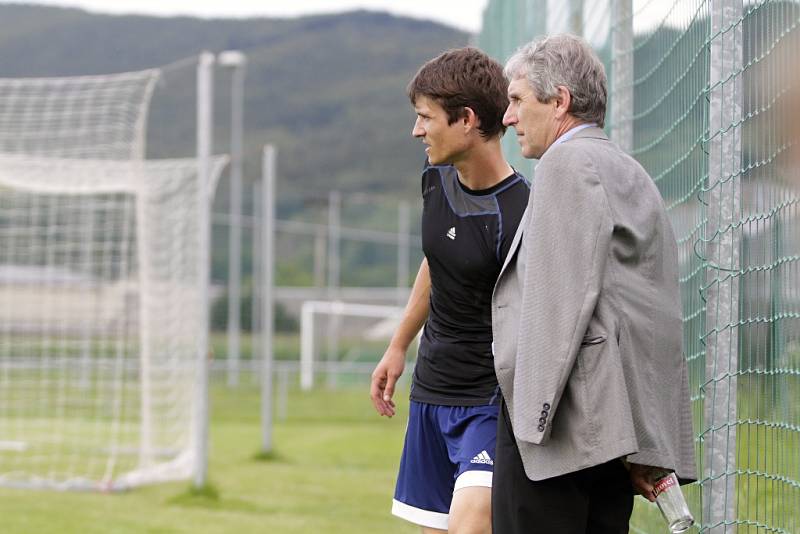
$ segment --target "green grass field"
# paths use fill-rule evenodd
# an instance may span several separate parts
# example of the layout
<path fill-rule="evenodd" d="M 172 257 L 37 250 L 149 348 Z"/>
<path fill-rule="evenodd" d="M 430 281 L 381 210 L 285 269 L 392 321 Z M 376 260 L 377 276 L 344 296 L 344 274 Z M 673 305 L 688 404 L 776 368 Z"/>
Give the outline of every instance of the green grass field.
<path fill-rule="evenodd" d="M 258 391 L 254 388 L 229 389 L 215 385 L 212 394 L 213 411 L 211 428 L 210 479 L 217 496 L 190 492 L 188 482 L 157 485 L 117 494 L 69 493 L 0 489 L 0 532 L 4 534 L 58 534 L 277 533 L 410 533 L 418 530 L 390 515 L 391 498 L 405 429 L 406 403 L 401 401 L 399 416 L 391 420 L 381 419 L 373 412 L 365 387 L 331 391 L 322 390 L 307 394 L 291 391 L 288 419 L 276 422 L 274 433 L 275 455 L 269 459 L 256 459 L 260 441 Z M 407 394 L 401 391 L 397 396 L 403 400 Z"/>
<path fill-rule="evenodd" d="M 229 389 L 218 384 L 212 388 L 212 409 L 210 473 L 213 491 L 195 495 L 184 482 L 144 487 L 126 493 L 106 494 L 0 489 L 0 534 L 91 534 L 246 533 L 404 534 L 419 533 L 418 529 L 390 515 L 390 503 L 401 450 L 407 412 L 407 391 L 398 392 L 399 415 L 391 420 L 381 419 L 372 410 L 365 385 L 336 390 L 321 390 L 306 394 L 296 390 L 290 391 L 288 419 L 276 422 L 274 435 L 275 453 L 271 459 L 257 459 L 260 435 L 257 388 Z M 634 524 L 645 529 L 631 532 L 662 532 L 659 513 L 641 502 L 638 519 Z"/>
<path fill-rule="evenodd" d="M 374 413 L 368 398 L 366 384 L 333 390 L 322 389 L 306 394 L 296 390 L 289 391 L 287 419 L 276 421 L 274 433 L 275 455 L 268 459 L 256 458 L 260 441 L 258 388 L 249 385 L 232 389 L 218 384 L 212 387 L 212 410 L 210 466 L 211 491 L 195 494 L 185 482 L 144 487 L 124 493 L 108 494 L 0 489 L 0 534 L 69 534 L 266 533 L 385 534 L 418 533 L 418 529 L 389 515 L 391 499 L 401 448 L 407 412 L 407 391 L 398 391 L 399 413 L 393 420 L 381 419 Z M 794 506 L 798 489 L 784 480 L 756 474 L 738 479 L 736 495 L 740 519 L 784 528 L 776 531 L 793 532 L 800 519 Z M 767 430 L 757 427 L 738 429 L 741 468 L 756 473 L 791 473 L 797 470 L 797 437 L 784 429 Z M 638 498 L 631 530 L 634 534 L 667 532 L 657 509 Z M 699 520 L 699 488 L 693 487 L 686 493 L 692 508 Z M 739 525 L 740 531 L 759 530 L 756 526 Z"/>

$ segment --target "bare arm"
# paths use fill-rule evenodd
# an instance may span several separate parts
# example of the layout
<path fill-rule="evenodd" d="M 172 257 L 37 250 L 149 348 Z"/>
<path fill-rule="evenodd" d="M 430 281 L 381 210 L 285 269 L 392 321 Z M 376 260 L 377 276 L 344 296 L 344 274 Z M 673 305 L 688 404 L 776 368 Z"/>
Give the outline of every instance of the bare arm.
<path fill-rule="evenodd" d="M 431 282 L 427 259 L 423 258 L 404 312 L 403 318 L 391 340 L 390 347 L 395 347 L 405 352 L 424 324 L 428 317 Z"/>
<path fill-rule="evenodd" d="M 395 412 L 395 405 L 392 399 L 396 382 L 402 374 L 405 364 L 405 356 L 409 346 L 424 324 L 429 314 L 429 305 L 431 282 L 427 259 L 423 259 L 417 275 L 402 319 L 390 342 L 389 346 L 372 374 L 370 396 L 376 410 L 380 415 L 393 416 Z"/>

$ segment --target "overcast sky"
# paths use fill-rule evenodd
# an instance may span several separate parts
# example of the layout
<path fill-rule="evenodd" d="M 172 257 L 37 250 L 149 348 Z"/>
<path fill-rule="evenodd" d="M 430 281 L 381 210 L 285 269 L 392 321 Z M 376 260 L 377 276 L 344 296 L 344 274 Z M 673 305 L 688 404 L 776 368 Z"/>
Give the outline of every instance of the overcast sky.
<path fill-rule="evenodd" d="M 0 0 L 0 3 L 31 3 L 83 8 L 94 12 L 111 13 L 133 13 L 163 16 L 180 15 L 190 15 L 202 17 L 242 17 L 255 16 L 292 17 L 310 14 L 331 13 L 359 9 L 387 11 L 394 14 L 434 20 L 472 32 L 479 32 L 483 10 L 488 0 L 39 0 L 28 2 L 21 0 Z"/>

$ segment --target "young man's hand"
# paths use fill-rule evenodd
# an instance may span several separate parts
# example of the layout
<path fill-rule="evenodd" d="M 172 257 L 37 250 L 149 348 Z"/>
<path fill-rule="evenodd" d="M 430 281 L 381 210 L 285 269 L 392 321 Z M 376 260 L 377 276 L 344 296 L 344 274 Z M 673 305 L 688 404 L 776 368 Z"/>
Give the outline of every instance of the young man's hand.
<path fill-rule="evenodd" d="M 395 413 L 395 405 L 392 399 L 395 387 L 397 381 L 404 371 L 405 359 L 405 351 L 394 347 L 390 346 L 385 353 L 373 372 L 371 379 L 370 396 L 377 412 L 382 416 L 392 417 Z"/>

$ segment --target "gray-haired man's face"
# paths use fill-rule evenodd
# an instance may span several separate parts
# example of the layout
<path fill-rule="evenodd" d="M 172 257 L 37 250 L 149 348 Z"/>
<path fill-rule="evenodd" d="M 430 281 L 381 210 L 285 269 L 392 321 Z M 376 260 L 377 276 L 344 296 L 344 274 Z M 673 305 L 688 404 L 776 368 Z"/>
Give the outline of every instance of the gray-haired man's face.
<path fill-rule="evenodd" d="M 538 159 L 555 140 L 558 127 L 556 119 L 556 111 L 557 103 L 554 99 L 546 103 L 539 102 L 531 86 L 525 78 L 516 78 L 510 82 L 508 90 L 509 104 L 503 119 L 503 124 L 514 127 L 524 158 Z"/>

